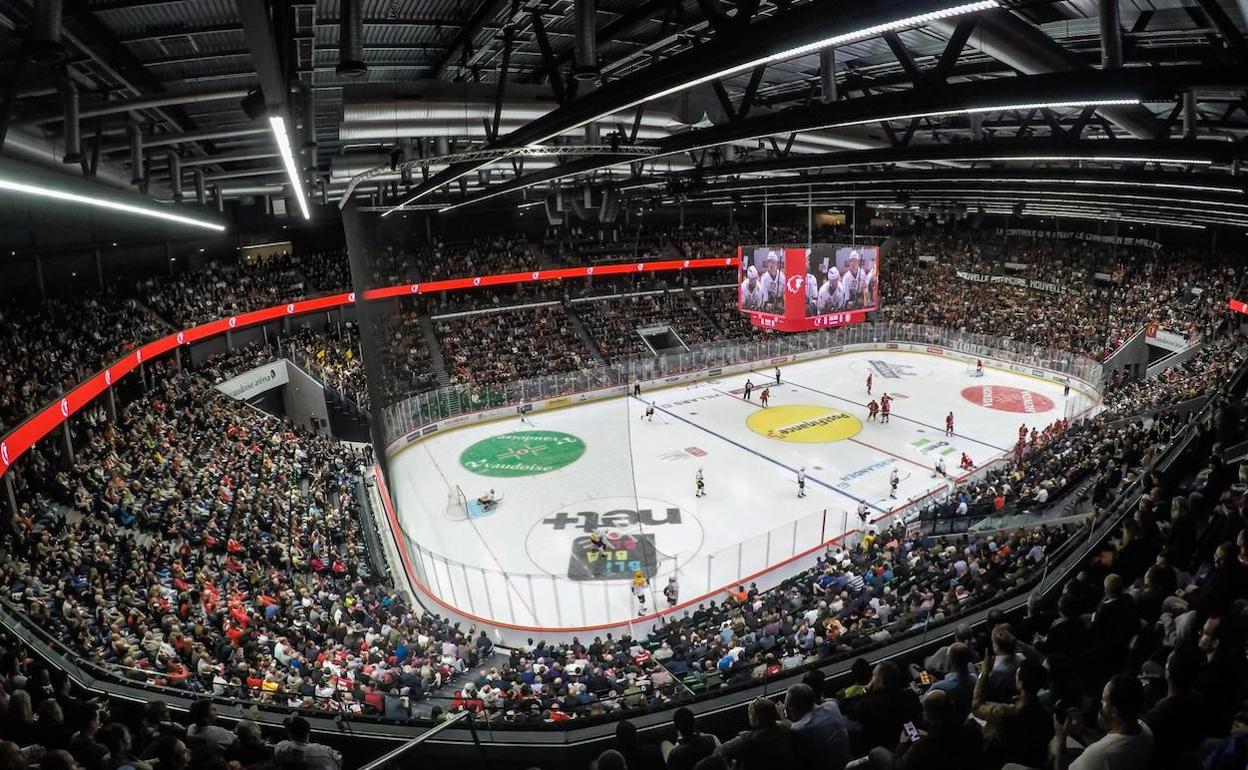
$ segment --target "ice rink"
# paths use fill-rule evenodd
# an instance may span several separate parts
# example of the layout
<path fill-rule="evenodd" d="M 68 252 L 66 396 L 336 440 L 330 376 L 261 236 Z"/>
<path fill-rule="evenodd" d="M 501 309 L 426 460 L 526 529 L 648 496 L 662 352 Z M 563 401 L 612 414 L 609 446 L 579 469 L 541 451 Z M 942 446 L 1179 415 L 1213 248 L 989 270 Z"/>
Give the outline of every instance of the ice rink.
<path fill-rule="evenodd" d="M 776 385 L 774 368 L 754 371 L 752 400 L 744 399 L 745 374 L 578 405 L 449 430 L 405 448 L 390 458 L 390 485 L 398 522 L 409 543 L 409 566 L 436 595 L 462 613 L 516 626 L 567 629 L 623 623 L 643 611 L 629 585 L 639 567 L 651 580 L 644 611 L 667 608 L 662 592 L 670 575 L 678 576 L 680 604 L 750 577 L 860 525 L 856 509 L 864 501 L 873 521 L 950 487 L 931 471 L 940 456 L 954 477 L 963 452 L 981 469 L 1011 451 L 1021 423 L 1039 428 L 1090 409 L 1093 397 L 1075 388 L 1064 398 L 1062 385 L 990 367 L 978 378 L 963 361 L 900 350 L 851 353 L 785 366 Z M 456 512 L 455 485 L 471 500 L 492 490 L 502 500 L 493 511 Z M 868 421 L 866 403 L 886 392 L 893 397 L 890 423 Z M 594 551 L 587 538 L 594 529 L 610 534 L 606 552 Z M 806 497 L 798 497 L 797 474 L 805 468 Z M 695 476 L 702 469 L 706 496 L 696 496 Z M 945 418 L 954 412 L 954 436 L 945 435 Z M 890 497 L 890 473 L 900 476 L 896 497 Z M 761 586 L 784 574 L 779 570 L 758 578 Z M 759 404 L 763 388 L 771 389 L 768 408 Z M 643 416 L 653 402 L 654 419 Z"/>

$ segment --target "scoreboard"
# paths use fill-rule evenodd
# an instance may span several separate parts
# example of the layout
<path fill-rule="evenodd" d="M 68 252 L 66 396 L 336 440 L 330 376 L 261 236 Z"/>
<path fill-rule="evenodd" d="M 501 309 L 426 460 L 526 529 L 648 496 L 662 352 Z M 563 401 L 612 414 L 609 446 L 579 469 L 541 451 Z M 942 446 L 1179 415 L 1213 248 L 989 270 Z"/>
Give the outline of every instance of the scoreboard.
<path fill-rule="evenodd" d="M 861 322 L 879 306 L 879 247 L 812 243 L 809 247 L 775 246 L 738 246 L 738 302 L 740 311 L 749 316 L 751 324 L 762 328 L 790 332 L 832 327 Z"/>

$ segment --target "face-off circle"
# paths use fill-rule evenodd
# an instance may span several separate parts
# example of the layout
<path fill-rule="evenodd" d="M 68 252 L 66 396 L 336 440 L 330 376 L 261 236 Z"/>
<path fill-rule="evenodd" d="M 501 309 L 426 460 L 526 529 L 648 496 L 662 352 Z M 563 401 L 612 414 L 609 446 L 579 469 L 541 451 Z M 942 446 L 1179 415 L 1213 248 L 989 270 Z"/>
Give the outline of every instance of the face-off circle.
<path fill-rule="evenodd" d="M 1005 386 L 984 385 L 964 388 L 961 392 L 962 397 L 973 404 L 998 411 L 1033 414 L 1051 411 L 1054 407 L 1054 402 L 1048 397 L 1036 392 L 1015 387 Z"/>
<path fill-rule="evenodd" d="M 862 430 L 862 422 L 857 418 L 839 410 L 823 406 L 809 405 L 787 405 L 758 410 L 751 414 L 746 423 L 753 432 L 771 439 L 797 443 L 830 443 L 850 438 Z"/>

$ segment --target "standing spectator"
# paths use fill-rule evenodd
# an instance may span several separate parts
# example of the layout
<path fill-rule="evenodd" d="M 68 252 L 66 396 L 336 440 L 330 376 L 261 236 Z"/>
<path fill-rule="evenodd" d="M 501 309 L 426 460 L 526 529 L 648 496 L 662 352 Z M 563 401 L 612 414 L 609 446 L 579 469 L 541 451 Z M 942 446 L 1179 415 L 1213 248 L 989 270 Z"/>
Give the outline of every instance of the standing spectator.
<path fill-rule="evenodd" d="M 802 764 L 808 767 L 819 766 L 828 770 L 841 770 L 849 758 L 849 746 L 848 725 L 835 701 L 819 701 L 813 688 L 806 684 L 797 684 L 788 689 L 785 700 L 785 712 L 790 722 L 790 726 L 797 738 L 797 752 Z"/>
<path fill-rule="evenodd" d="M 310 724 L 302 717 L 294 717 L 286 728 L 290 739 L 278 743 L 273 752 L 275 762 L 280 766 L 297 767 L 301 770 L 341 770 L 342 762 L 341 754 L 328 746 L 322 744 L 309 742 L 310 732 Z"/>
<path fill-rule="evenodd" d="M 100 728 L 100 718 L 97 709 L 89 709 L 86 713 L 82 727 L 70 740 L 70 751 L 73 755 L 83 770 L 103 770 L 105 761 L 109 754 L 109 749 L 96 739 Z"/>
<path fill-rule="evenodd" d="M 694 713 L 686 707 L 681 707 L 673 714 L 673 723 L 677 731 L 677 741 L 667 752 L 665 758 L 667 770 L 691 770 L 700 760 L 713 754 L 721 744 L 715 735 L 697 731 Z"/>
<path fill-rule="evenodd" d="M 797 757 L 795 736 L 787 724 L 780 721 L 778 708 L 774 702 L 764 698 L 756 698 L 749 705 L 749 717 L 750 729 L 742 732 L 722 745 L 719 752 L 724 758 L 736 762 L 739 770 L 771 770 L 775 768 L 789 766 Z"/>

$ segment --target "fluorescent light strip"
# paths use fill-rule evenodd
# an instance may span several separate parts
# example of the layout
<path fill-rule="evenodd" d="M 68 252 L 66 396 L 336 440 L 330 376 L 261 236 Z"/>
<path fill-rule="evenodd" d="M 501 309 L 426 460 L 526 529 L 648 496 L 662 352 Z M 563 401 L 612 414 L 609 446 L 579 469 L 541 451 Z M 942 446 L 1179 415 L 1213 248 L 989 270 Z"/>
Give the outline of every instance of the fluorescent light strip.
<path fill-rule="evenodd" d="M 673 94 L 689 88 L 763 65 L 804 55 L 826 48 L 845 44 L 908 28 L 925 25 L 932 22 L 957 16 L 998 8 L 1000 4 L 995 0 L 982 1 L 957 5 L 931 12 L 903 18 L 830 37 L 792 48 L 691 80 L 681 84 L 649 95 L 591 118 L 568 129 L 536 139 L 530 146 L 548 141 L 559 134 L 602 119 L 645 102 Z"/>
<path fill-rule="evenodd" d="M 88 196 L 57 189 L 22 183 L 0 178 L 0 190 L 7 190 L 19 193 L 80 204 L 198 227 L 219 232 L 225 232 L 225 225 L 163 211 L 158 208 L 133 205 L 100 197 Z"/>
<path fill-rule="evenodd" d="M 918 179 L 898 177 L 846 180 L 835 179 L 768 185 L 769 190 L 789 188 L 808 188 L 815 184 L 822 186 L 876 186 L 884 184 L 914 185 L 919 192 L 918 185 L 958 183 L 979 184 L 983 183 L 1000 184 L 1042 184 L 1046 183 L 1094 186 L 1123 186 L 1135 188 L 1153 188 L 1191 190 L 1245 194 L 1244 188 L 1231 186 L 1188 185 L 1173 183 L 1086 179 L 1051 179 L 1040 177 L 941 177 Z M 719 187 L 709 193 L 745 191 L 761 194 L 757 185 Z M 1212 201 L 1202 201 L 1164 198 L 1170 200 L 1248 208 L 1248 204 Z M 1137 196 L 1151 199 L 1155 196 Z"/>
<path fill-rule="evenodd" d="M 272 130 L 287 173 L 290 185 L 298 202 L 299 207 L 305 220 L 310 220 L 310 213 L 304 192 L 300 173 L 296 165 L 284 118 L 280 115 L 272 115 L 269 119 Z"/>
<path fill-rule="evenodd" d="M 822 49 L 874 37 L 885 33 L 923 25 L 936 21 L 1000 7 L 997 0 L 979 0 L 975 2 L 956 5 L 928 13 L 905 17 L 881 24 L 826 38 L 779 52 L 756 60 L 719 71 L 643 97 L 532 141 L 524 148 L 518 148 L 515 152 L 522 152 L 540 145 L 560 135 L 646 102 L 676 93 L 698 85 L 765 64 L 796 57 Z M 386 212 L 384 216 L 434 191 L 430 190 L 417 194 Z M 475 166 L 445 181 L 449 184 L 481 167 Z"/>
<path fill-rule="evenodd" d="M 1165 164 L 1212 165 L 1213 161 L 1208 159 L 1182 158 L 1168 158 L 1117 156 L 1071 156 L 1055 155 L 1023 156 L 1006 156 L 954 159 L 941 159 L 966 161 L 985 160 L 1021 161 L 1068 161 L 1103 162 L 1132 162 Z"/>
<path fill-rule="evenodd" d="M 832 124 L 824 128 L 837 128 L 871 124 L 883 121 L 909 120 L 919 118 L 940 117 L 961 114 L 977 114 L 998 111 L 1016 111 L 1036 109 L 1050 109 L 1080 107 L 1130 106 L 1141 104 L 1140 100 L 1135 98 L 1116 98 L 1111 99 L 1084 101 L 1064 101 L 993 106 L 989 106 L 906 114 L 883 118 L 872 118 Z"/>

